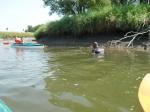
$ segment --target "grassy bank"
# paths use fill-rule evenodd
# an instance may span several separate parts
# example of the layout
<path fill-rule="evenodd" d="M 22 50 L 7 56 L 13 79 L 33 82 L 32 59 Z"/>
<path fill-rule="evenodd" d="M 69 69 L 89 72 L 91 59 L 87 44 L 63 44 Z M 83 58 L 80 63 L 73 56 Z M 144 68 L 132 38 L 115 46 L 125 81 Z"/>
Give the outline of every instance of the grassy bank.
<path fill-rule="evenodd" d="M 103 33 L 109 33 L 126 32 L 132 30 L 136 31 L 142 29 L 144 22 L 145 19 L 149 20 L 150 19 L 149 14 L 150 10 L 150 6 L 148 5 L 140 5 L 136 6 L 132 5 L 127 5 L 123 6 L 111 6 L 97 7 L 91 10 L 84 14 L 82 14 L 75 16 L 66 16 L 61 19 L 62 20 L 46 23 L 48 24 L 42 25 L 37 31 L 36 29 L 35 36 L 37 38 L 49 37 L 58 36 L 75 36 L 77 37 L 89 35 L 99 35 Z"/>
<path fill-rule="evenodd" d="M 0 32 L 0 38 L 8 38 L 21 37 L 34 37 L 33 33 L 27 32 L 23 33 L 25 32 Z"/>

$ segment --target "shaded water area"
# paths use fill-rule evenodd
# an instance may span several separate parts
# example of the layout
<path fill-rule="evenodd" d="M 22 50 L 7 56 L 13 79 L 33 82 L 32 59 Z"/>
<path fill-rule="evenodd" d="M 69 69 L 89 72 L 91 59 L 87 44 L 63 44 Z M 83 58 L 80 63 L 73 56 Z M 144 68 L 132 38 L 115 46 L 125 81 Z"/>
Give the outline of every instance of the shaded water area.
<path fill-rule="evenodd" d="M 10 108 L 15 112 L 142 112 L 142 109 L 138 101 L 137 93 L 140 82 L 146 73 L 150 72 L 150 53 L 145 52 L 131 51 L 106 50 L 104 55 L 95 56 L 90 54 L 88 48 L 68 48 L 70 47 L 59 48 L 35 49 L 22 49 L 0 46 L 0 55 L 1 53 L 0 62 L 0 98 L 5 101 Z"/>

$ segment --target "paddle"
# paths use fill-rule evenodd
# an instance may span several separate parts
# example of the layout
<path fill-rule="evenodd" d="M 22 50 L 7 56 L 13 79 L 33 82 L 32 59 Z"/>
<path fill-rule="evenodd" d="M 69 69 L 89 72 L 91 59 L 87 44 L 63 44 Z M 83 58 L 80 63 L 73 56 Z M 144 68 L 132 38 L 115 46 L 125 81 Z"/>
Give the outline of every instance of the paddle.
<path fill-rule="evenodd" d="M 0 112 L 14 112 L 11 110 L 10 109 L 1 99 L 0 102 Z"/>
<path fill-rule="evenodd" d="M 141 105 L 143 108 L 144 112 L 150 112 L 150 73 L 146 74 L 146 75 L 143 79 L 140 85 L 138 93 L 138 97 Z"/>

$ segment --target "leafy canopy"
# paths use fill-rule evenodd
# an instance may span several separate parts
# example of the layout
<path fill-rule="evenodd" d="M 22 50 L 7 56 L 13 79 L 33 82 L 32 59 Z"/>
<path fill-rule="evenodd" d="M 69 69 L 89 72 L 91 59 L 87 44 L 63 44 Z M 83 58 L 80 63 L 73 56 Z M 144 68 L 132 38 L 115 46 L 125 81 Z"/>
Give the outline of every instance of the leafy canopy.
<path fill-rule="evenodd" d="M 76 15 L 87 12 L 89 9 L 94 8 L 97 6 L 103 6 L 115 4 L 115 5 L 119 5 L 134 4 L 145 3 L 149 4 L 150 0 L 43 0 L 45 6 L 49 6 L 50 10 L 49 14 L 51 15 L 51 14 L 55 13 L 63 15 Z"/>
<path fill-rule="evenodd" d="M 54 13 L 65 15 L 75 15 L 87 12 L 88 10 L 89 9 L 97 5 L 110 4 L 111 2 L 111 0 L 42 0 L 44 1 L 44 5 L 47 6 L 51 7 L 50 8 L 50 15 Z"/>

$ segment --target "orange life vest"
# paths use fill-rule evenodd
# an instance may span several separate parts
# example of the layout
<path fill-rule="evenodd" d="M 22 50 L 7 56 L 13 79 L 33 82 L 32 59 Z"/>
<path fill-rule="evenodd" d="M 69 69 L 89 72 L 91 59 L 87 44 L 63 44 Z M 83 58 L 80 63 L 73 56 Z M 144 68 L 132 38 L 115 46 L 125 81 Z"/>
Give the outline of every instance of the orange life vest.
<path fill-rule="evenodd" d="M 23 40 L 20 38 L 16 37 L 15 39 L 15 43 L 19 44 L 23 43 Z"/>

